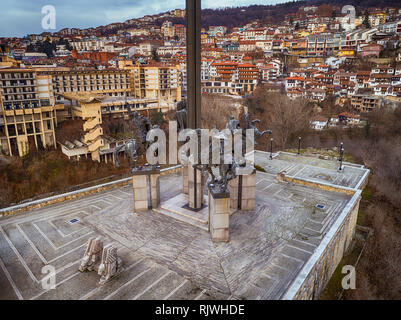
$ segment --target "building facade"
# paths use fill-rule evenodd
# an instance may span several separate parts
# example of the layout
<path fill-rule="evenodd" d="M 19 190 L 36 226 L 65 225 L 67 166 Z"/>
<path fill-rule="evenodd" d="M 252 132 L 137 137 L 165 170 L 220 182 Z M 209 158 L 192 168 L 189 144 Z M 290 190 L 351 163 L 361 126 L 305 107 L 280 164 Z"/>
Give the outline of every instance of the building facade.
<path fill-rule="evenodd" d="M 180 65 L 169 65 L 161 63 L 153 62 L 145 65 L 139 64 L 127 68 L 130 72 L 130 83 L 133 97 L 141 99 L 156 99 L 160 107 L 164 112 L 175 108 L 177 102 L 181 100 L 180 69 Z"/>
<path fill-rule="evenodd" d="M 22 69 L 5 69 L 0 71 L 0 144 L 1 152 L 7 155 L 14 156 L 24 156 L 30 151 L 56 145 L 55 133 L 56 117 L 56 109 L 51 76 L 41 75 L 32 70 Z"/>

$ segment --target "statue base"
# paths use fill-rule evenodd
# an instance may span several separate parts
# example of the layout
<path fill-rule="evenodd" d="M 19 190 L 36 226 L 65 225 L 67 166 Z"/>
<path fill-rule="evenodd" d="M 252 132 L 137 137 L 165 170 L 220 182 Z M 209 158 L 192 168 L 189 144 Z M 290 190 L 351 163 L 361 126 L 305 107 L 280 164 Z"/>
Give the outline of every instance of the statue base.
<path fill-rule="evenodd" d="M 205 178 L 201 170 L 197 169 L 191 164 L 187 166 L 188 168 L 188 177 L 187 175 L 188 183 L 188 204 L 189 208 L 194 209 L 198 209 L 202 208 L 202 204 L 204 204 L 204 196 Z M 184 189 L 185 191 L 185 184 Z"/>
<path fill-rule="evenodd" d="M 229 240 L 230 209 L 230 192 L 215 192 L 211 186 L 209 186 L 209 196 L 208 200 L 209 214 L 209 229 L 211 236 L 213 242 L 228 242 Z"/>
<path fill-rule="evenodd" d="M 234 179 L 229 181 L 228 186 L 230 193 L 230 205 L 232 209 L 246 211 L 253 211 L 255 207 L 255 200 L 256 178 L 256 169 L 252 174 L 246 175 L 242 175 L 238 176 Z"/>
<path fill-rule="evenodd" d="M 159 181 L 160 175 L 160 169 L 152 167 L 146 167 L 141 169 L 133 170 L 132 173 L 133 197 L 134 199 L 134 212 L 140 212 L 148 210 L 153 208 L 157 208 L 160 203 L 160 185 Z"/>

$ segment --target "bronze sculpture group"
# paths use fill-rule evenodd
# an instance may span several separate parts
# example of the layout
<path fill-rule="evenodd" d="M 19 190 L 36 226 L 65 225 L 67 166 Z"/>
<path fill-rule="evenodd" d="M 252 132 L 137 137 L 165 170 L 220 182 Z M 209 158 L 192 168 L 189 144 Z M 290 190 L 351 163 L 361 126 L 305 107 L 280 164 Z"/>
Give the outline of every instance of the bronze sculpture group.
<path fill-rule="evenodd" d="M 237 169 L 246 165 L 245 160 L 235 159 L 234 154 L 228 155 L 231 159 L 225 159 L 224 150 L 224 141 L 228 139 L 225 133 L 222 131 L 214 134 L 212 138 L 221 141 L 217 145 L 218 151 L 213 149 L 213 143 L 209 141 L 208 150 L 201 150 L 200 145 L 198 150 L 199 154 L 206 152 L 210 155 L 208 164 L 198 164 L 194 165 L 197 170 L 201 170 L 205 174 L 210 175 L 209 185 L 216 192 L 226 192 L 229 181 L 237 177 Z M 114 152 L 115 164 L 118 166 L 120 162 L 119 156 L 119 152 L 124 151 L 128 159 L 131 172 L 141 169 L 137 164 L 137 158 L 147 150 L 149 143 L 146 139 L 147 133 L 153 128 L 158 128 L 158 126 L 153 126 L 149 118 L 141 115 L 137 112 L 133 112 L 129 109 L 129 116 L 137 130 L 139 137 L 130 139 L 124 144 L 116 148 Z M 241 128 L 240 121 L 231 116 L 226 125 L 226 129 L 230 130 L 231 134 L 238 130 L 242 130 L 242 151 L 245 151 L 246 137 L 246 130 L 250 129 L 254 131 L 254 137 L 260 137 L 266 134 L 271 134 L 272 130 L 259 131 L 255 124 L 260 123 L 260 119 L 250 120 L 250 113 L 244 113 L 243 118 L 244 128 Z M 185 101 L 178 104 L 175 116 L 178 132 L 187 128 L 187 112 Z M 218 164 L 214 164 L 211 158 L 214 151 L 220 156 Z M 200 129 L 196 129 L 198 135 L 200 135 Z"/>

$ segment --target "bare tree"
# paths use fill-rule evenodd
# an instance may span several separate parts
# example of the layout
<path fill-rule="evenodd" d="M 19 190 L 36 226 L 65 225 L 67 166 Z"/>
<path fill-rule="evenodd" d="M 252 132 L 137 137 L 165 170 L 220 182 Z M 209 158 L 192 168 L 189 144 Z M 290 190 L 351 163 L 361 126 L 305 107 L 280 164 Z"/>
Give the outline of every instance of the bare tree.
<path fill-rule="evenodd" d="M 290 100 L 287 95 L 274 92 L 273 93 L 262 89 L 258 89 L 254 93 L 247 101 L 247 105 L 250 113 L 255 117 L 261 119 L 261 125 L 263 130 L 268 129 L 272 129 L 274 139 L 280 148 L 285 148 L 291 140 L 296 139 L 298 135 L 309 128 L 309 122 L 312 112 L 312 107 L 306 100 L 302 99 Z"/>
<path fill-rule="evenodd" d="M 229 120 L 230 116 L 233 116 L 238 119 L 240 112 L 242 108 L 242 100 L 234 98 L 233 97 L 214 94 L 203 94 L 202 97 L 202 127 L 210 129 L 215 126 L 219 129 L 224 129 L 228 120 Z"/>

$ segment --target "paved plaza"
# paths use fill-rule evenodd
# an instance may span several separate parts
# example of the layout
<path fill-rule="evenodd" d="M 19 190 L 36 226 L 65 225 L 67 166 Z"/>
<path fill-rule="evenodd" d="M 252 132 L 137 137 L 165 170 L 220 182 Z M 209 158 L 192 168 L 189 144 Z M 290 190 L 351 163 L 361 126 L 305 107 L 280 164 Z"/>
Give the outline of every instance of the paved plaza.
<path fill-rule="evenodd" d="M 256 206 L 253 212 L 234 212 L 230 219 L 230 241 L 226 243 L 213 243 L 206 229 L 152 210 L 140 213 L 133 213 L 132 186 L 121 187 L 84 197 L 6 217 L 0 218 L 0 299 L 280 299 L 318 246 L 324 236 L 352 197 L 344 193 L 326 191 L 286 182 L 277 182 L 276 174 L 284 169 L 299 176 L 331 181 L 352 188 L 356 186 L 364 172 L 356 167 L 345 168 L 352 174 L 345 179 L 340 177 L 333 164 L 324 167 L 321 160 L 314 164 L 304 157 L 296 162 L 290 156 L 282 155 L 273 160 L 267 160 L 264 154 L 256 154 L 256 162 L 267 169 L 267 173 L 257 173 L 256 196 Z M 112 243 L 118 248 L 118 255 L 122 259 L 124 271 L 101 287 L 96 272 L 79 272 L 78 267 L 89 238 L 100 235 L 105 245 Z M 179 173 L 162 175 L 160 179 L 162 205 L 182 192 L 182 178 Z M 41 280 L 44 276 L 41 268 L 49 264 L 56 268 L 56 289 L 42 289 Z"/>

